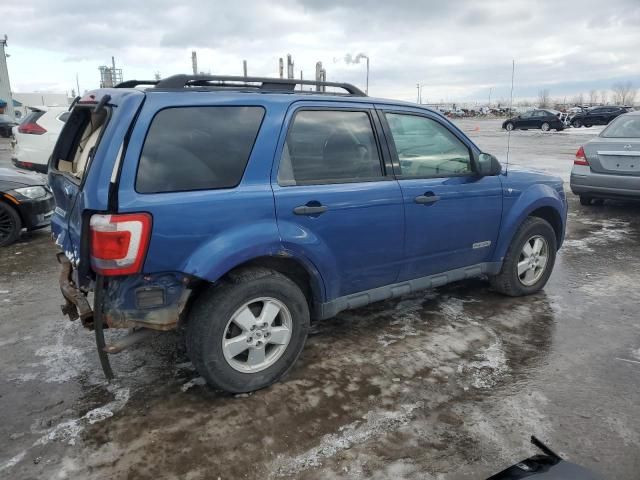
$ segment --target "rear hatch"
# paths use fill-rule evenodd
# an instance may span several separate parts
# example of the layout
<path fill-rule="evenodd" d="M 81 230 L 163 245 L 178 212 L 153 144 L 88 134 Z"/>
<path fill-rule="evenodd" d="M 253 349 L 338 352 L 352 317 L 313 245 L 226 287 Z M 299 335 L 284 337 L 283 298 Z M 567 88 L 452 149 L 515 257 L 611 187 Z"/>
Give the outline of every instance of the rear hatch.
<path fill-rule="evenodd" d="M 75 104 L 61 132 L 51 157 L 48 171 L 49 183 L 55 198 L 56 206 L 52 220 L 52 234 L 55 241 L 79 272 L 79 285 L 85 284 L 88 271 L 88 218 L 92 212 L 108 212 L 114 210 L 114 202 L 110 200 L 110 192 L 117 179 L 118 163 L 126 147 L 127 134 L 145 97 L 144 92 L 132 89 L 102 89 L 88 94 Z"/>

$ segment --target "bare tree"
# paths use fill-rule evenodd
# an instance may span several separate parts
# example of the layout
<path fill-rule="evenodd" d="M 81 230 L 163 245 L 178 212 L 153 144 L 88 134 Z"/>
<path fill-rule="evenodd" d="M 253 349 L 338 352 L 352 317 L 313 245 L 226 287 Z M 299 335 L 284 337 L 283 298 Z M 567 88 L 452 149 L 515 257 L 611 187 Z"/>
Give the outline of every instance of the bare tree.
<path fill-rule="evenodd" d="M 579 93 L 572 98 L 571 103 L 573 103 L 575 105 L 582 106 L 584 103 L 584 95 L 583 93 Z"/>
<path fill-rule="evenodd" d="M 598 100 L 598 91 L 595 89 L 593 89 L 589 91 L 589 102 L 591 106 L 597 104 Z"/>
<path fill-rule="evenodd" d="M 635 100 L 637 90 L 629 80 L 628 82 L 622 82 L 614 84 L 612 88 L 614 100 L 615 104 L 620 105 L 625 105 L 632 104 Z"/>
<path fill-rule="evenodd" d="M 538 98 L 538 106 L 541 108 L 549 107 L 551 102 L 549 89 L 543 89 L 539 91 Z"/>
<path fill-rule="evenodd" d="M 608 91 L 603 89 L 600 94 L 601 101 L 603 105 L 606 105 L 608 100 Z"/>

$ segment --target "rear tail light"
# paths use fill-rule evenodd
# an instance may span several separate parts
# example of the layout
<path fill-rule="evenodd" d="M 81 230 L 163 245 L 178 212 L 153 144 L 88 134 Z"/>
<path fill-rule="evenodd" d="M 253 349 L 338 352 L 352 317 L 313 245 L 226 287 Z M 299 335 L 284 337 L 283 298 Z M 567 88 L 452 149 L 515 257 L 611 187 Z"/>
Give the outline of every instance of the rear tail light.
<path fill-rule="evenodd" d="M 589 164 L 586 158 L 584 150 L 582 146 L 581 146 L 576 153 L 574 163 L 574 165 L 580 165 L 589 166 Z"/>
<path fill-rule="evenodd" d="M 90 221 L 90 253 L 91 265 L 94 271 L 105 276 L 127 275 L 140 272 L 145 258 L 150 238 L 152 221 L 151 215 L 144 213 L 110 215 L 96 214 L 92 215 Z"/>
<path fill-rule="evenodd" d="M 35 122 L 22 123 L 18 128 L 18 132 L 24 134 L 28 134 L 41 135 L 47 132 L 47 130 Z"/>

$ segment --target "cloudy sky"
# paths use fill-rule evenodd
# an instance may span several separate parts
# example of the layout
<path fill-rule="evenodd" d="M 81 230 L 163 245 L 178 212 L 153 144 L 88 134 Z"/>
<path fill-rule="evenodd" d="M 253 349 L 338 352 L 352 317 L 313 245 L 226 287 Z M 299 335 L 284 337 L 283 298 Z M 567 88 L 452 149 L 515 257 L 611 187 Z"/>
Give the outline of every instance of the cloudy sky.
<path fill-rule="evenodd" d="M 2 33 L 8 33 L 8 64 L 14 92 L 37 91 L 71 92 L 77 72 L 82 90 L 96 88 L 99 81 L 98 65 L 108 64 L 113 54 L 126 79 L 152 77 L 156 71 L 163 76 L 191 71 L 191 50 L 198 52 L 200 70 L 217 74 L 242 74 L 242 59 L 247 59 L 250 75 L 277 76 L 277 59 L 292 53 L 297 77 L 303 69 L 305 78 L 312 78 L 316 61 L 323 61 L 328 80 L 352 82 L 364 88 L 365 65 L 346 62 L 345 55 L 363 53 L 370 57 L 370 95 L 416 100 L 416 83 L 423 83 L 423 102 L 487 100 L 490 88 L 493 100 L 509 97 L 512 58 L 516 63 L 515 98 L 535 97 L 540 89 L 548 88 L 552 97 L 560 98 L 595 89 L 609 89 L 614 82 L 631 81 L 640 88 L 640 0 L 484 1 L 378 0 L 284 0 L 280 1 L 158 0 L 1 0 Z"/>

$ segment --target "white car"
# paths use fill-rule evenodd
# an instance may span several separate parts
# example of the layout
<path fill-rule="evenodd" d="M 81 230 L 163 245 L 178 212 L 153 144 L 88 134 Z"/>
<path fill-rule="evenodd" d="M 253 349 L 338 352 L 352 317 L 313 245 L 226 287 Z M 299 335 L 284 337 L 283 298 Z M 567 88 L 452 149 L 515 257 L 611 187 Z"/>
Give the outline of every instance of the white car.
<path fill-rule="evenodd" d="M 67 106 L 38 106 L 29 108 L 30 112 L 19 125 L 13 128 L 14 139 L 12 143 L 13 148 L 12 161 L 16 167 L 46 173 L 49 158 L 62 128 L 69 115 Z"/>

